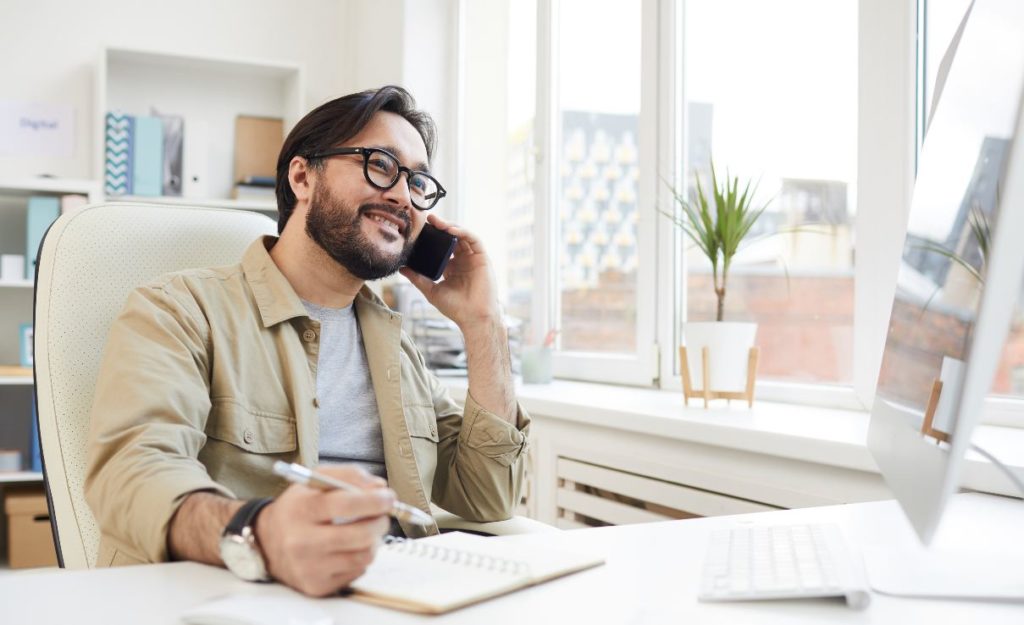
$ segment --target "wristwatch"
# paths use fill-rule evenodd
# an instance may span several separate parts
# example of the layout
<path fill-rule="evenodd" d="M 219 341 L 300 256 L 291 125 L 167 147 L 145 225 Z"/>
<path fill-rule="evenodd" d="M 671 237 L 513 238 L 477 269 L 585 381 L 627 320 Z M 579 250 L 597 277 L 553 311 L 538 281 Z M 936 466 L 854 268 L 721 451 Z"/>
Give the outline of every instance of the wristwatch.
<path fill-rule="evenodd" d="M 220 555 L 227 568 L 238 577 L 247 581 L 266 581 L 270 579 L 263 556 L 257 543 L 254 528 L 255 519 L 261 510 L 268 504 L 272 502 L 273 498 L 264 498 L 249 500 L 235 513 L 225 528 L 220 540 Z"/>

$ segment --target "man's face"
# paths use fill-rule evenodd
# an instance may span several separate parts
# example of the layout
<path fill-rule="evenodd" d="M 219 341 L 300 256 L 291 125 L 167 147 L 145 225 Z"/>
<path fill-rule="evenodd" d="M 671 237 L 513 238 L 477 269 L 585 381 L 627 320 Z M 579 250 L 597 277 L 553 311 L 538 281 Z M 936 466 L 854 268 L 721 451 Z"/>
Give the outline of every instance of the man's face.
<path fill-rule="evenodd" d="M 412 207 L 405 173 L 391 189 L 381 190 L 372 186 L 363 176 L 363 155 L 343 155 L 326 159 L 323 171 L 317 176 L 306 221 L 306 232 L 328 255 L 359 279 L 374 280 L 393 274 L 404 264 L 425 220 L 425 214 Z M 397 156 L 402 164 L 414 170 L 427 170 L 425 145 L 415 128 L 399 115 L 379 111 L 363 130 L 344 145 L 352 147 L 381 148 Z"/>

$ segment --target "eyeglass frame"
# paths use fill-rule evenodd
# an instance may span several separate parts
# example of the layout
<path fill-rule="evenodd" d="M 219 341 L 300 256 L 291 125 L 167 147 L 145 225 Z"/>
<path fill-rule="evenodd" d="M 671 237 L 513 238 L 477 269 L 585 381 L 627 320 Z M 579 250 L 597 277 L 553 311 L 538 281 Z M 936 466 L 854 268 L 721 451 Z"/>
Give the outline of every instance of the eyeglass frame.
<path fill-rule="evenodd" d="M 394 187 L 400 179 L 402 173 L 406 172 L 406 180 L 410 195 L 410 201 L 413 207 L 421 211 L 425 211 L 433 209 L 441 199 L 446 196 L 447 192 L 438 180 L 428 173 L 403 166 L 398 158 L 387 150 L 380 148 L 352 147 L 338 147 L 304 156 L 308 160 L 321 159 L 341 155 L 353 155 L 358 154 L 363 156 L 363 169 L 364 177 L 369 184 L 375 188 L 382 190 L 388 190 Z M 380 152 L 393 159 L 396 164 L 398 173 L 391 185 L 383 186 L 378 184 L 372 180 L 368 171 L 370 156 L 374 152 Z M 412 200 L 411 178 L 414 174 L 426 177 L 433 181 L 437 188 L 434 200 L 429 206 L 422 208 L 416 205 Z"/>

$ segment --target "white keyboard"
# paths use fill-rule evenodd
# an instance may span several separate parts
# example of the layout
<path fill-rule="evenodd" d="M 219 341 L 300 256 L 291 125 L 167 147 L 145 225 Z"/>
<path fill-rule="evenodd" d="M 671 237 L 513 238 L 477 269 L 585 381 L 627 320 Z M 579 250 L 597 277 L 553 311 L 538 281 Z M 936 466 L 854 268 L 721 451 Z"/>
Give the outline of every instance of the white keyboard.
<path fill-rule="evenodd" d="M 831 524 L 812 525 L 742 526 L 713 532 L 704 566 L 702 585 L 699 597 L 701 601 L 727 601 L 832 597 L 845 597 L 848 606 L 858 609 L 866 607 L 870 600 L 861 567 L 853 562 L 845 546 L 838 526 Z"/>

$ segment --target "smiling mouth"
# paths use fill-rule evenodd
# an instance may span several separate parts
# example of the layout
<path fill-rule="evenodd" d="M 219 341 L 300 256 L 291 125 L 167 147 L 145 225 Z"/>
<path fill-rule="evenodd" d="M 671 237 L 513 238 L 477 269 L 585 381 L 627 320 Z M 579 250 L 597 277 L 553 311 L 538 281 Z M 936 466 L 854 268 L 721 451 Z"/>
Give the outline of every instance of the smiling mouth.
<path fill-rule="evenodd" d="M 397 217 L 390 218 L 379 213 L 365 213 L 363 216 L 371 220 L 380 225 L 383 230 L 392 234 L 401 236 L 405 229 L 405 223 L 401 223 Z"/>

